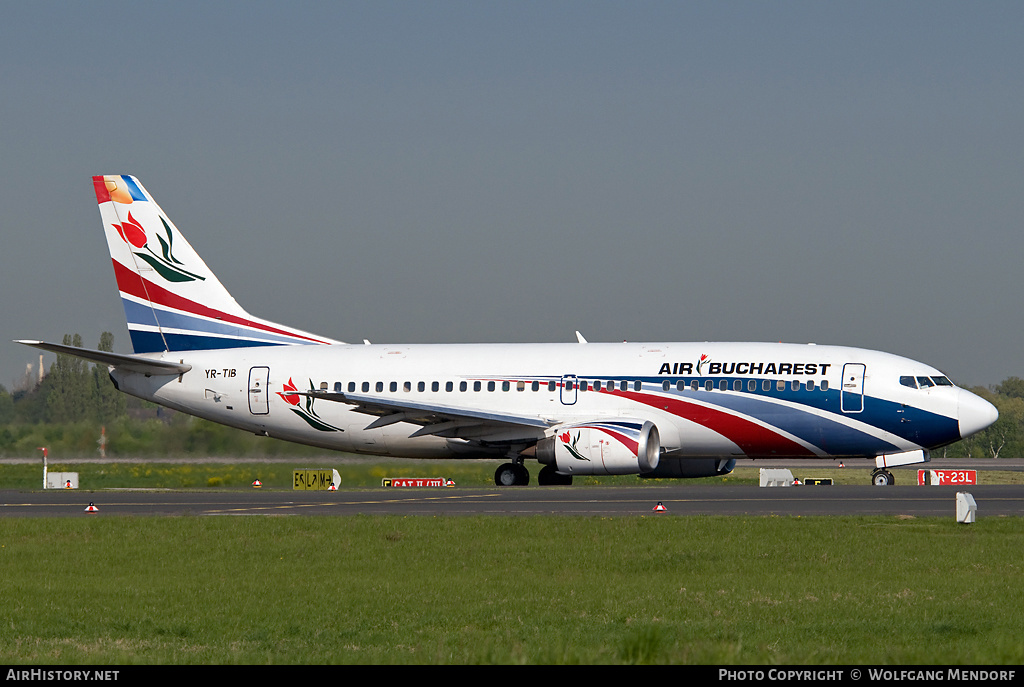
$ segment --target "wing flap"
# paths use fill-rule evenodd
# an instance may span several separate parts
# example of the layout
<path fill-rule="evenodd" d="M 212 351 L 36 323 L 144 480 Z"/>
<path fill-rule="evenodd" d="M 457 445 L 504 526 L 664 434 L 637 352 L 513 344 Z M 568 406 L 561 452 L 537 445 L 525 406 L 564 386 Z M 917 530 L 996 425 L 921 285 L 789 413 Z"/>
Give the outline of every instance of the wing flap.
<path fill-rule="evenodd" d="M 366 427 L 372 429 L 402 422 L 420 425 L 421 429 L 414 431 L 411 437 L 432 435 L 456 438 L 470 438 L 481 440 L 492 434 L 507 437 L 510 430 L 524 429 L 524 438 L 529 438 L 539 430 L 545 430 L 555 422 L 533 416 L 523 416 L 441 404 L 420 403 L 406 399 L 396 399 L 352 393 L 322 390 L 291 392 L 291 393 L 353 406 L 354 411 L 378 417 Z"/>

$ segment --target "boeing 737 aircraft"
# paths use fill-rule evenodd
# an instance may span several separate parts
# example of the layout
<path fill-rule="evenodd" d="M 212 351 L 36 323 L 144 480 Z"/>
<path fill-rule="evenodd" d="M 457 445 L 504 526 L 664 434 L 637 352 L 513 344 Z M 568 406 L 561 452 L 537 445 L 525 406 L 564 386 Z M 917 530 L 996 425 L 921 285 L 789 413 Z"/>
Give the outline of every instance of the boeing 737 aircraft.
<path fill-rule="evenodd" d="M 712 476 L 731 472 L 736 458 L 866 458 L 875 460 L 874 484 L 892 484 L 887 467 L 928 461 L 928 451 L 976 433 L 997 420 L 997 409 L 928 365 L 886 353 L 848 347 L 771 343 L 587 343 L 582 336 L 568 344 L 391 345 L 347 344 L 256 317 L 241 308 L 136 178 L 111 174 L 92 179 L 135 354 L 117 354 L 36 341 L 19 342 L 106 365 L 118 390 L 192 415 L 266 436 L 332 449 L 372 455 L 432 458 L 506 458 L 494 476 L 498 486 L 529 484 L 525 460 L 538 460 L 540 484 L 568 484 L 574 475 L 634 474 L 668 478 Z"/>

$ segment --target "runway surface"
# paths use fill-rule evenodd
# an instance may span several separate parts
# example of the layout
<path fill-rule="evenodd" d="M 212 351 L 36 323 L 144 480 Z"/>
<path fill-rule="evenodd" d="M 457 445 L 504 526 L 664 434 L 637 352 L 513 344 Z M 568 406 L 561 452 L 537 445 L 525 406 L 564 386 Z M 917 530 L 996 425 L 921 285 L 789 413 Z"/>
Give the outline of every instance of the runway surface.
<path fill-rule="evenodd" d="M 650 516 L 663 517 L 705 515 L 804 516 L 875 515 L 955 518 L 957 490 L 971 493 L 977 504 L 977 518 L 1024 515 L 1024 485 L 981 485 L 962 488 L 939 486 L 879 486 L 809 486 L 762 488 L 754 486 L 573 487 L 365 489 L 328 492 L 243 490 L 210 492 L 164 491 L 0 491 L 0 517 L 186 516 L 301 515 L 335 516 L 374 515 L 427 516 L 457 515 L 528 516 L 544 515 L 611 516 Z M 653 510 L 660 501 L 666 509 L 662 514 Z M 91 501 L 99 511 L 85 512 Z"/>

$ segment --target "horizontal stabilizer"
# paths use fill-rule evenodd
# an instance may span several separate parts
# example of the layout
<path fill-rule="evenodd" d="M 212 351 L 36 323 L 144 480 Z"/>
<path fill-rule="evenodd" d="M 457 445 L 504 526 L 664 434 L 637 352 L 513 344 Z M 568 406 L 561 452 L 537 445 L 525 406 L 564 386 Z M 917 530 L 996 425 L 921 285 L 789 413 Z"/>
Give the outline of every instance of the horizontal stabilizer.
<path fill-rule="evenodd" d="M 26 340 L 16 340 L 16 342 L 50 352 L 77 357 L 91 362 L 115 367 L 122 370 L 149 375 L 180 375 L 192 369 L 191 365 L 180 362 L 167 361 L 143 357 L 138 355 L 129 355 L 82 348 L 40 341 Z"/>

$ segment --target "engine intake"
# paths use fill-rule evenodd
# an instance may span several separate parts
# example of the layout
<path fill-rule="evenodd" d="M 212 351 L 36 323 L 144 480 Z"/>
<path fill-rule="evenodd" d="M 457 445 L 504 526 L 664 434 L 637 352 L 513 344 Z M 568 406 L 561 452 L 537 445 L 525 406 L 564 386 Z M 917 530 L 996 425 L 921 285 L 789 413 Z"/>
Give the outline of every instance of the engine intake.
<path fill-rule="evenodd" d="M 566 475 L 590 475 L 637 474 L 655 471 L 659 463 L 661 446 L 658 429 L 652 422 L 632 419 L 612 419 L 581 423 L 560 428 L 555 435 L 541 440 L 537 445 L 536 455 L 540 463 L 555 466 L 558 473 Z"/>

